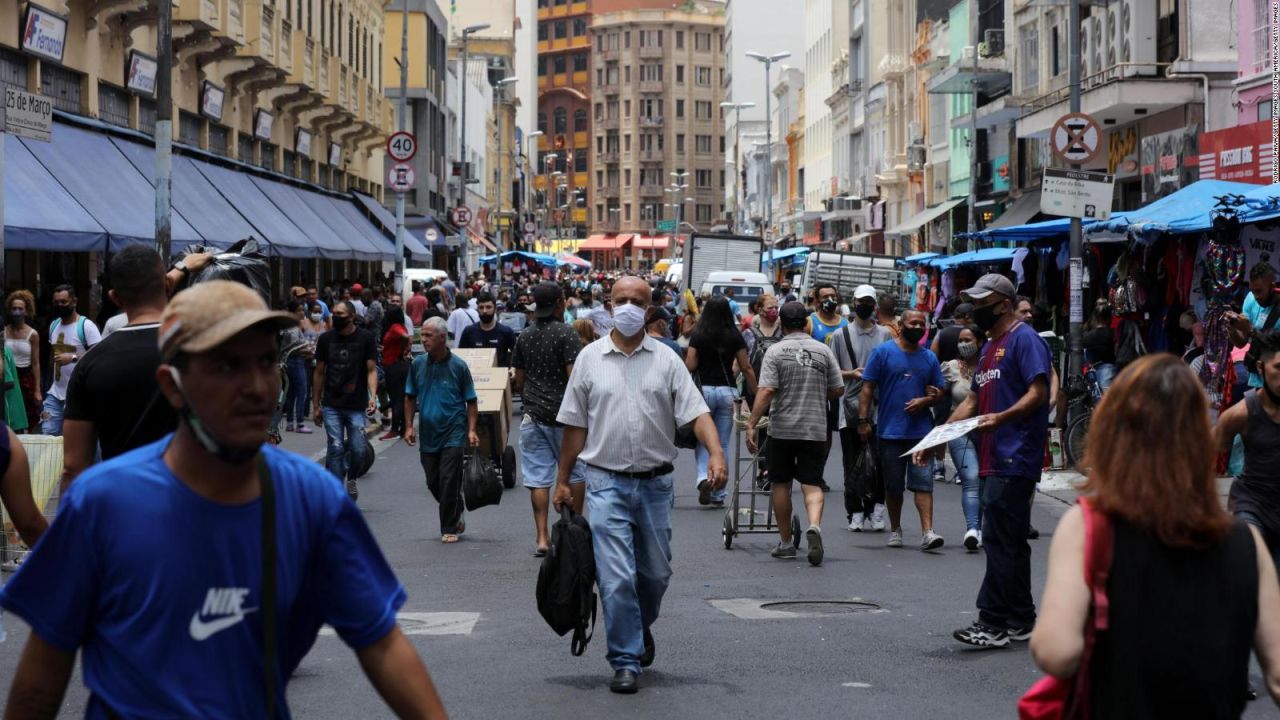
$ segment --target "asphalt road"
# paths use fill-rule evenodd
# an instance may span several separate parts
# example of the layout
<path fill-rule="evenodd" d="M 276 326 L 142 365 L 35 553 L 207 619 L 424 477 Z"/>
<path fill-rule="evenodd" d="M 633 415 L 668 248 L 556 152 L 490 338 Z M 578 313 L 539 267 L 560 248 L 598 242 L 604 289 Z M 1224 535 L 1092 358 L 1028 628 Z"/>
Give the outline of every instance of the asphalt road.
<path fill-rule="evenodd" d="M 655 631 L 658 661 L 642 678 L 638 696 L 610 694 L 602 622 L 584 657 L 571 657 L 568 639 L 555 636 L 537 614 L 532 596 L 539 562 L 531 556 L 533 537 L 527 494 L 521 487 L 507 492 L 501 505 L 469 514 L 463 542 L 441 545 L 435 505 L 425 489 L 414 448 L 384 443 L 372 473 L 362 481 L 359 504 L 409 595 L 402 622 L 426 662 L 454 718 L 507 718 L 543 716 L 670 718 L 788 717 L 823 718 L 1014 718 L 1016 698 L 1039 677 L 1024 644 L 998 651 L 975 651 L 952 640 L 950 633 L 975 619 L 974 599 L 985 566 L 981 554 L 966 554 L 960 546 L 963 528 L 958 485 L 937 488 L 935 526 L 948 540 L 943 550 L 927 554 L 911 546 L 919 540 L 913 508 L 905 509 L 908 548 L 886 549 L 886 533 L 856 534 L 846 531 L 839 489 L 829 494 L 824 526 L 828 558 L 820 568 L 769 557 L 775 536 L 746 535 L 724 550 L 720 534 L 724 513 L 698 507 L 692 484 L 693 453 L 680 456 L 674 522 L 674 577 Z M 297 718 L 370 718 L 390 715 L 363 676 L 353 654 L 335 636 L 320 637 L 289 685 L 291 708 Z M 1056 499 L 1038 495 L 1032 520 L 1045 534 L 1033 544 L 1033 586 L 1042 588 L 1049 535 L 1066 505 Z M 875 604 L 869 612 L 817 614 L 760 611 L 762 602 L 856 600 Z M 5 691 L 27 631 L 18 618 L 4 617 L 10 636 L 0 648 L 0 682 Z M 86 693 L 77 672 L 61 716 L 82 716 Z M 287 446 L 309 456 L 324 449 L 321 434 L 288 437 Z M 1267 700 L 1254 703 L 1246 717 L 1280 717 Z M 827 461 L 827 482 L 840 487 L 838 452 Z"/>

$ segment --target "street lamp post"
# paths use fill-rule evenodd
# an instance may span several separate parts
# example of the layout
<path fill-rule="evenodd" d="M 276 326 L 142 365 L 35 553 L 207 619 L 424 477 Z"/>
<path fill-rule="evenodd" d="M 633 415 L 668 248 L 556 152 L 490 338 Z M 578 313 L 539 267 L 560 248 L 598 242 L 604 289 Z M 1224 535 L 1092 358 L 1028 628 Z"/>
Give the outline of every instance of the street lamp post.
<path fill-rule="evenodd" d="M 459 74 L 461 101 L 461 188 L 458 200 L 458 207 L 465 205 L 467 187 L 469 180 L 469 165 L 467 157 L 467 90 L 468 42 L 471 35 L 489 28 L 491 24 L 483 23 L 462 28 L 461 37 L 461 69 Z"/>
<path fill-rule="evenodd" d="M 762 238 L 767 233 L 772 234 L 772 182 L 773 178 L 772 157 L 772 117 L 770 72 L 773 64 L 789 57 L 790 53 L 785 51 L 766 56 L 756 52 L 747 52 L 746 55 L 763 63 L 765 70 L 767 167 L 765 189 L 765 229 L 762 233 Z M 774 244 L 770 237 L 769 248 L 769 263 L 771 270 L 776 273 Z"/>
<path fill-rule="evenodd" d="M 533 216 L 533 205 L 529 191 L 530 185 L 528 178 L 529 174 L 538 171 L 536 160 L 536 153 L 530 146 L 532 141 L 545 134 L 540 129 L 526 134 L 525 149 L 525 161 L 523 166 L 521 195 L 524 206 L 528 215 Z"/>
<path fill-rule="evenodd" d="M 740 113 L 742 109 L 748 109 L 757 106 L 752 102 L 737 103 L 723 102 L 719 104 L 722 109 L 733 109 L 735 116 L 735 136 L 734 187 L 735 220 L 734 227 L 735 232 L 741 232 L 742 201 L 741 196 L 741 176 L 743 172 L 742 154 L 740 145 L 741 137 L 741 126 Z"/>

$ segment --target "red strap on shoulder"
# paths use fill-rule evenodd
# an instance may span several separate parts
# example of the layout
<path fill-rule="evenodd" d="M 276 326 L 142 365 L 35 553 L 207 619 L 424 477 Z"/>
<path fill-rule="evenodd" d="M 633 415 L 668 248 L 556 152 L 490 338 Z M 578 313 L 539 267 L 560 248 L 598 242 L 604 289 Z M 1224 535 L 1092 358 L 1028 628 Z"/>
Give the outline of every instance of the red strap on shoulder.
<path fill-rule="evenodd" d="M 1114 539 L 1112 519 L 1105 513 L 1095 508 L 1090 500 L 1082 497 L 1079 501 L 1084 514 L 1086 531 L 1085 544 L 1085 580 L 1090 590 L 1093 614 L 1093 627 L 1100 631 L 1106 630 L 1109 623 L 1109 603 L 1107 593 L 1107 587 L 1112 560 Z"/>

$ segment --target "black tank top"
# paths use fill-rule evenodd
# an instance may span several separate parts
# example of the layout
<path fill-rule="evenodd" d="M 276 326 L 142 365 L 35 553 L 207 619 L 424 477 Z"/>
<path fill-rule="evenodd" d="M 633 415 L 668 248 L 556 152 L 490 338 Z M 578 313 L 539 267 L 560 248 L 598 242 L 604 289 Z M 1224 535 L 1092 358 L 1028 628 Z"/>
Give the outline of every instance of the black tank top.
<path fill-rule="evenodd" d="M 1257 389 L 1246 392 L 1244 396 L 1247 412 L 1247 426 L 1243 434 L 1244 464 L 1242 475 L 1232 484 L 1229 495 L 1230 505 L 1233 512 L 1248 512 L 1257 517 L 1265 529 L 1273 533 L 1280 533 L 1280 425 L 1269 416 L 1263 406 Z"/>
<path fill-rule="evenodd" d="M 1097 719 L 1192 718 L 1199 720 L 1240 717 L 1245 707 L 1248 684 L 1248 666 L 1257 618 L 1257 565 L 1254 541 L 1246 524 L 1237 521 L 1223 541 L 1205 550 L 1170 549 L 1122 519 L 1116 519 L 1113 562 L 1109 579 L 1110 627 L 1097 641 L 1092 669 L 1093 717 Z"/>

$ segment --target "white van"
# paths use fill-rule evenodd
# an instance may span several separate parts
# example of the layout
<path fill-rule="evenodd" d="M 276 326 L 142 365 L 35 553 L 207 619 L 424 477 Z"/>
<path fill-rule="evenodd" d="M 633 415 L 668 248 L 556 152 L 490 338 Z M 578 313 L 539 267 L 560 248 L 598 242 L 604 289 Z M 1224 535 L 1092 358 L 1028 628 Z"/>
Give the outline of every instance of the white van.
<path fill-rule="evenodd" d="M 773 293 L 773 288 L 766 274 L 761 272 L 737 271 L 716 271 L 708 273 L 700 289 L 699 295 L 709 292 L 711 296 L 724 295 L 728 289 L 732 289 L 734 293 L 734 299 L 745 312 L 746 306 L 764 293 Z"/>
<path fill-rule="evenodd" d="M 406 268 L 404 272 L 404 280 L 403 291 L 406 295 L 411 293 L 412 282 L 417 281 L 425 284 L 429 284 L 438 280 L 442 281 L 448 276 L 445 271 L 436 269 L 414 268 Z"/>

